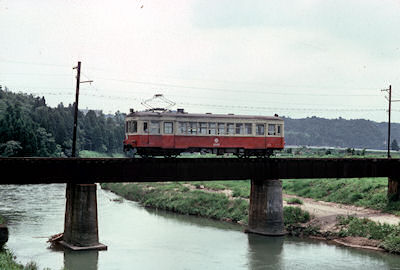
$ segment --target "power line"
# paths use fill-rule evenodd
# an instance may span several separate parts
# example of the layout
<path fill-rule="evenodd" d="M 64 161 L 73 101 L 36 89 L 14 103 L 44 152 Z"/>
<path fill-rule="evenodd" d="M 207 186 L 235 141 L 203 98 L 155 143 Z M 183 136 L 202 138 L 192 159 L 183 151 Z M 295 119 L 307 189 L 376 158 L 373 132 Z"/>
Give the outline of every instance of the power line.
<path fill-rule="evenodd" d="M 121 82 L 137 84 L 158 86 L 179 88 L 199 90 L 214 91 L 230 92 L 249 93 L 267 94 L 278 95 L 282 95 L 287 96 L 287 95 L 310 96 L 355 96 L 359 97 L 372 96 L 378 96 L 380 95 L 362 94 L 330 94 L 308 93 L 284 92 L 259 91 L 251 90 L 241 90 L 225 88 L 200 87 L 194 86 L 183 85 L 164 83 L 159 83 L 142 81 L 128 80 L 112 78 L 97 78 L 100 80 L 118 81 Z"/>
<path fill-rule="evenodd" d="M 230 105 L 213 104 L 182 102 L 177 102 L 177 104 L 182 105 L 205 107 L 219 108 L 240 109 L 263 110 L 267 110 L 304 111 L 309 111 L 332 112 L 372 112 L 387 111 L 383 108 L 370 108 L 372 107 L 364 108 L 359 108 L 355 109 L 353 108 L 349 109 L 343 108 L 311 108 L 281 107 L 252 106 Z M 117 100 L 129 100 L 144 101 L 136 97 L 121 96 L 117 96 L 102 94 L 98 94 L 80 93 L 81 96 L 97 97 L 97 98 Z M 33 91 L 34 94 L 39 95 L 44 95 L 67 96 L 73 94 L 73 91 L 67 92 L 53 92 Z M 394 111 L 400 111 L 400 110 L 391 110 Z M 301 105 L 307 105 L 305 104 L 298 104 Z M 287 104 L 286 102 L 281 104 Z"/>

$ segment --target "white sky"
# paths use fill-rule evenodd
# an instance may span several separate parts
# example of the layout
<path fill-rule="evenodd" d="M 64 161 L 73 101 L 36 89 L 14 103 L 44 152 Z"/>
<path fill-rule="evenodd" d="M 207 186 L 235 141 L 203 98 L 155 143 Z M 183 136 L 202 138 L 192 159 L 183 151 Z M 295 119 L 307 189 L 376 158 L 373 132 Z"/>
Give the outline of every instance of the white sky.
<path fill-rule="evenodd" d="M 74 102 L 75 72 L 72 67 L 82 60 L 82 80 L 92 79 L 94 84 L 81 84 L 80 108 L 102 109 L 105 113 L 128 112 L 129 108 L 144 109 L 140 102 L 159 92 L 187 111 L 199 113 L 204 112 L 267 115 L 276 114 L 297 118 L 316 115 L 322 117 L 364 118 L 379 121 L 387 121 L 387 102 L 380 90 L 392 85 L 394 98 L 400 98 L 400 2 L 384 0 L 341 1 L 285 0 L 256 1 L 212 0 L 115 0 L 111 1 L 89 0 L 0 0 L 0 84 L 5 85 L 12 91 L 21 91 L 45 96 L 48 104 L 54 106 L 61 102 L 68 104 Z M 393 103 L 392 121 L 400 122 L 400 103 Z"/>

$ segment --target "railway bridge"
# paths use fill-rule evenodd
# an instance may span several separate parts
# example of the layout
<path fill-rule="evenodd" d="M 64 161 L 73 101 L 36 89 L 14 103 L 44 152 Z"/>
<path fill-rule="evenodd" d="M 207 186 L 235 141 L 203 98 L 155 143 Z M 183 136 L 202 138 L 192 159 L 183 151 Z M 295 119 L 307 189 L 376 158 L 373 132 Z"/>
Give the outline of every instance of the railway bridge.
<path fill-rule="evenodd" d="M 117 158 L 0 158 L 1 184 L 34 184 L 67 183 L 64 231 L 62 244 L 74 250 L 93 249 L 106 249 L 106 245 L 99 243 L 97 212 L 96 182 L 155 182 L 178 181 L 237 180 L 251 180 L 251 188 L 249 212 L 249 221 L 247 232 L 273 236 L 284 235 L 282 192 L 282 179 L 388 177 L 388 197 L 392 200 L 400 200 L 400 159 L 380 159 L 362 158 L 356 159 L 344 158 L 340 159 L 334 158 L 281 158 L 261 159 L 251 158 L 247 159 L 229 158 L 183 158 L 169 159 L 165 158 L 143 159 Z"/>

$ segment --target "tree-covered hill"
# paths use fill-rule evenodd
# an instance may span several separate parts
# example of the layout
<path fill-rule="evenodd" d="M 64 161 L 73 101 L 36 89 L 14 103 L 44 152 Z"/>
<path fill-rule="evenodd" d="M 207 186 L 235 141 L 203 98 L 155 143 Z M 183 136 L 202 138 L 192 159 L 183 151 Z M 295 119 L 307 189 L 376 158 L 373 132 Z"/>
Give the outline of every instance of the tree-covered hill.
<path fill-rule="evenodd" d="M 74 110 L 72 105 L 65 106 L 61 103 L 56 108 L 52 108 L 46 105 L 45 97 L 35 97 L 31 95 L 0 90 L 0 155 L 5 156 L 69 156 L 71 152 L 73 125 L 73 116 Z M 101 112 L 89 111 L 85 114 L 79 111 L 78 118 L 78 131 L 77 148 L 81 150 L 90 150 L 108 153 L 122 152 L 122 141 L 124 137 L 124 121 L 125 115 L 118 113 L 111 117 L 107 117 Z"/>
<path fill-rule="evenodd" d="M 307 117 L 309 118 L 297 119 L 285 118 L 285 140 L 287 145 L 327 146 L 334 147 L 343 147 L 377 149 L 385 149 L 387 146 L 387 123 L 380 123 L 364 119 L 348 120 L 342 118 L 336 119 L 329 119 L 314 117 Z M 391 128 L 391 140 L 396 139 L 398 142 L 400 138 L 400 124 L 396 123 L 392 123 Z"/>

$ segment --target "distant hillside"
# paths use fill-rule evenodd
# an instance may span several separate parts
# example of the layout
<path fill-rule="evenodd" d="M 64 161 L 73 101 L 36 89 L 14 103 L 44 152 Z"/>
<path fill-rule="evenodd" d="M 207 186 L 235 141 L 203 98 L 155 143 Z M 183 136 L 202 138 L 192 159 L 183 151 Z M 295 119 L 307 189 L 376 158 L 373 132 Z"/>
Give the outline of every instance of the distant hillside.
<path fill-rule="evenodd" d="M 387 133 L 387 123 L 380 123 L 364 119 L 348 120 L 342 118 L 336 119 L 328 119 L 315 117 L 297 119 L 285 118 L 285 140 L 287 145 L 318 146 L 343 147 L 377 149 L 386 149 Z M 400 140 L 400 124 L 396 123 L 392 123 L 391 128 L 391 140 L 396 139 L 398 143 Z"/>

